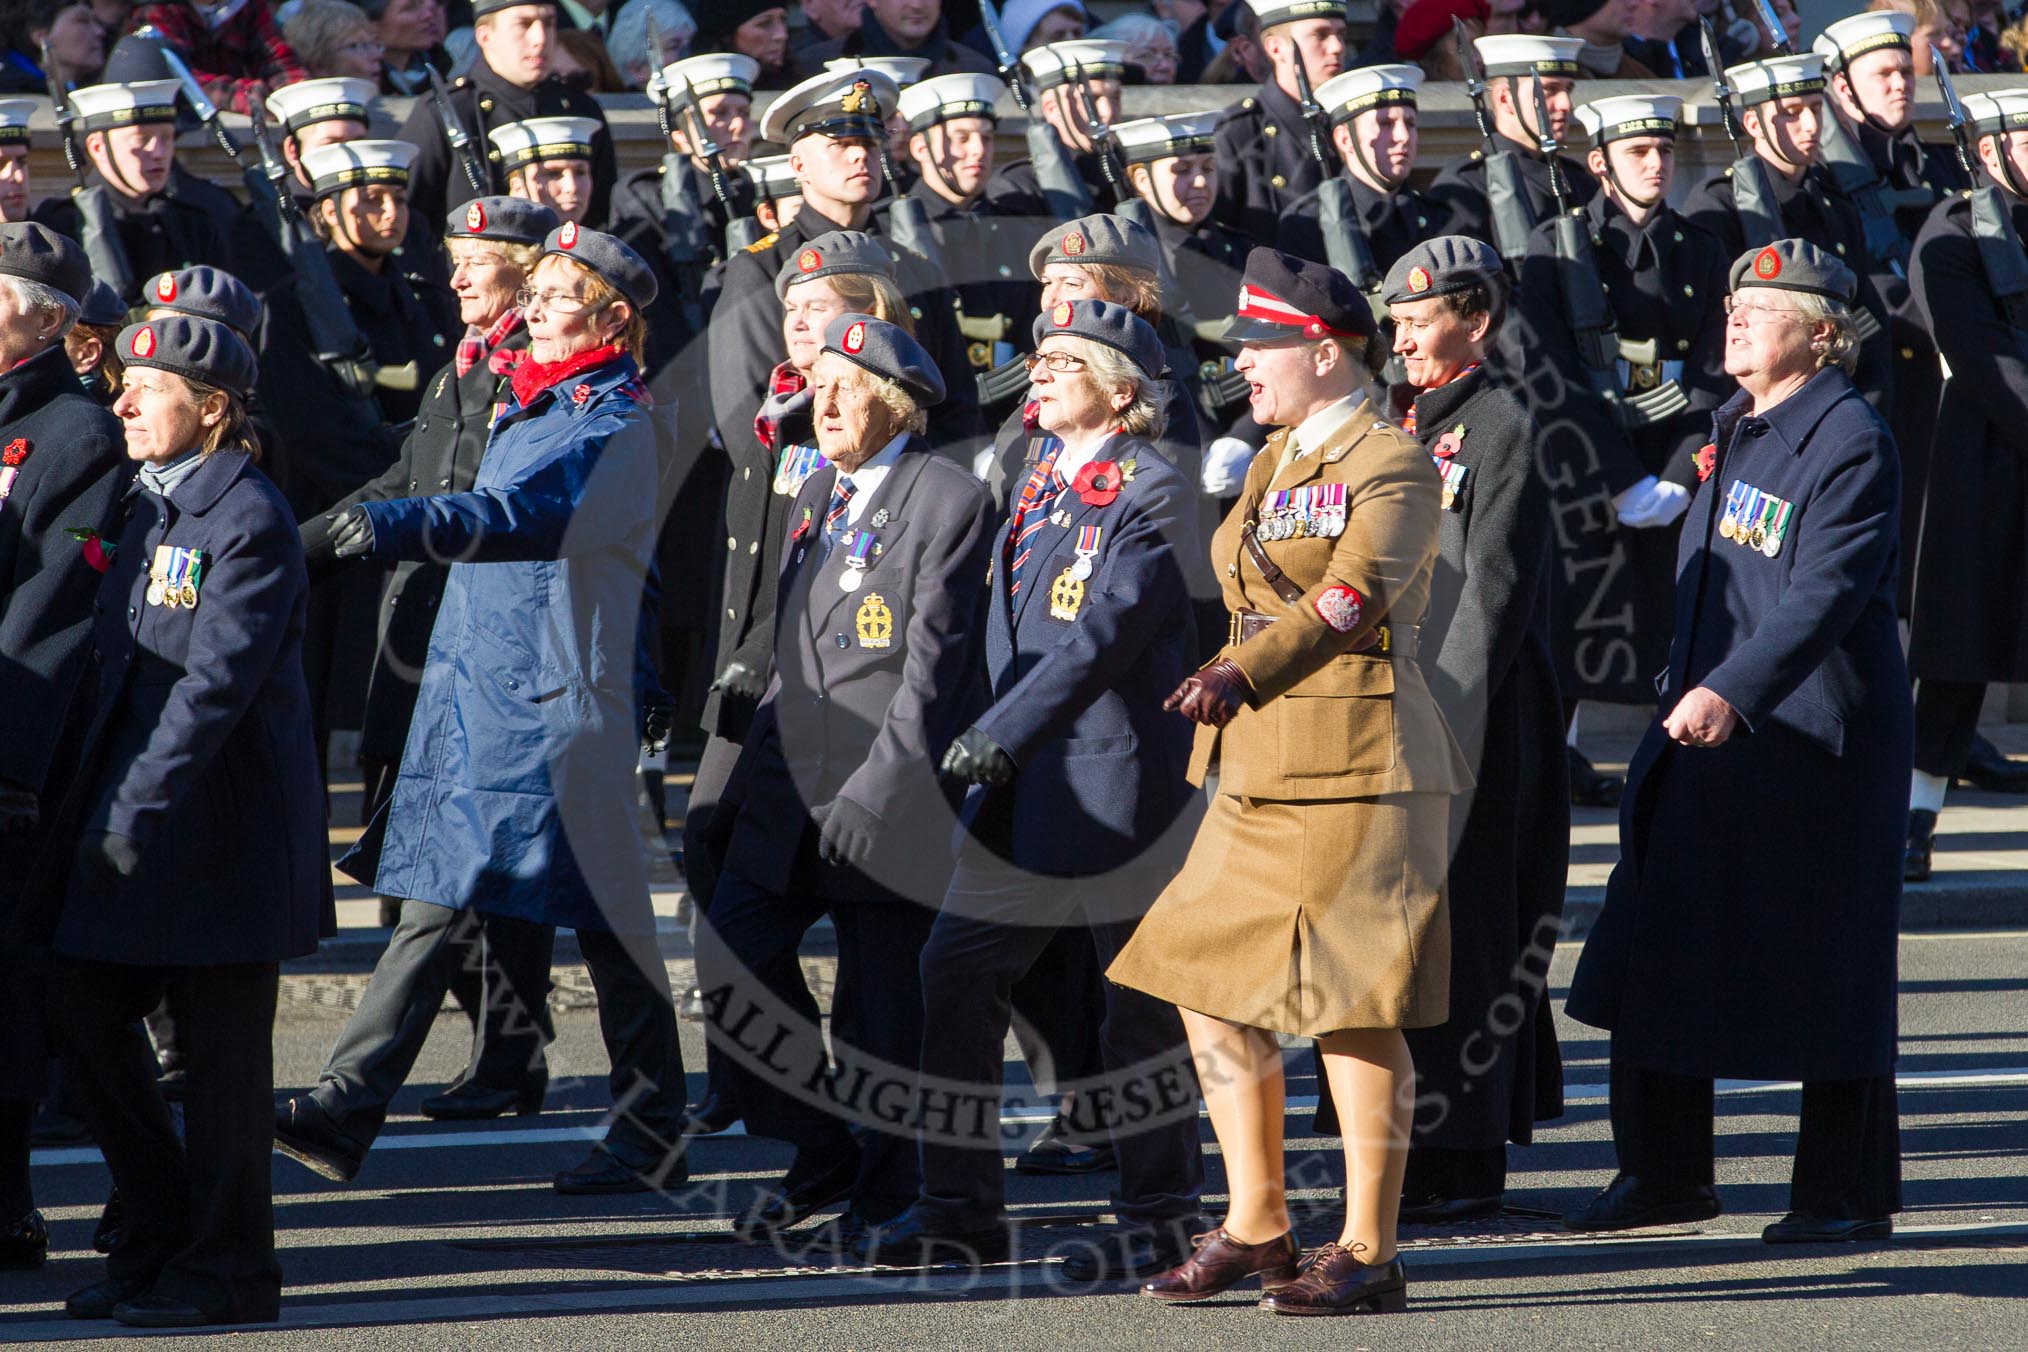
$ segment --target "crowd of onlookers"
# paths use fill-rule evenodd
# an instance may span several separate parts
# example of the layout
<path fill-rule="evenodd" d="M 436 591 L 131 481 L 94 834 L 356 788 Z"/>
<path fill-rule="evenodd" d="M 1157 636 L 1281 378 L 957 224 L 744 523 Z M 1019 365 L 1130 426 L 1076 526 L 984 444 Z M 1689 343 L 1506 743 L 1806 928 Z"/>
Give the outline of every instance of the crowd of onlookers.
<path fill-rule="evenodd" d="M 414 95 L 427 89 L 429 68 L 450 77 L 472 58 L 470 0 L 6 0 L 0 7 L 0 93 L 44 93 L 49 72 L 70 87 L 93 82 L 117 36 L 150 24 L 182 49 L 208 85 L 213 74 L 268 87 L 307 77 L 350 76 L 376 79 L 386 95 Z M 782 88 L 814 71 L 846 45 L 857 55 L 908 55 L 948 41 L 991 62 L 993 52 L 973 0 L 637 0 L 562 0 L 552 71 L 566 83 L 592 94 L 640 90 L 659 64 L 710 51 L 740 51 L 761 63 L 760 88 Z M 1352 65 L 1412 60 L 1436 80 L 1458 78 L 1451 20 L 1460 19 L 1472 33 L 1560 31 L 1586 39 L 1588 56 L 1609 55 L 1598 76 L 1673 78 L 1706 74 L 1696 31 L 1699 19 L 1710 19 L 1728 63 L 1765 54 L 1773 47 L 1747 0 L 1379 0 L 1370 34 Z M 1239 0 L 1000 0 L 998 16 L 1007 43 L 1017 51 L 1070 37 L 1101 36 L 1126 42 L 1130 82 L 1157 84 L 1256 83 L 1265 63 L 1250 14 Z M 2006 0 L 1874 0 L 1870 8 L 1899 8 L 1914 18 L 1916 73 L 1928 74 L 1932 44 L 1954 72 L 2020 71 L 2028 54 L 2028 19 Z M 1795 29 L 1791 0 L 1774 0 L 1777 12 Z M 242 110 L 251 105 L 235 93 L 224 100 Z"/>

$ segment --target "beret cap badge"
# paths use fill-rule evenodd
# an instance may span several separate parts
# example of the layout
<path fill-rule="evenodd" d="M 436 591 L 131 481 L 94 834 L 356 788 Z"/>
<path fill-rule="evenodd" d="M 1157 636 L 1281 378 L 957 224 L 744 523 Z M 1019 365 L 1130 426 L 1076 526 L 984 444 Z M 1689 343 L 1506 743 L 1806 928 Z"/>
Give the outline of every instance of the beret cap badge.
<path fill-rule="evenodd" d="M 1782 269 L 1782 261 L 1780 255 L 1773 246 L 1767 246 L 1756 256 L 1753 266 L 1754 275 L 1764 280 L 1772 280 L 1778 277 Z"/>
<path fill-rule="evenodd" d="M 1070 324 L 1073 313 L 1073 304 L 1066 300 L 1057 302 L 1052 309 L 1050 317 L 1051 323 L 1058 327 L 1063 327 Z"/>
<path fill-rule="evenodd" d="M 864 322 L 857 322 L 849 327 L 843 337 L 841 346 L 848 355 L 859 355 L 865 346 L 866 330 Z"/>
<path fill-rule="evenodd" d="M 485 212 L 481 203 L 474 201 L 468 206 L 465 217 L 465 223 L 468 230 L 475 232 L 481 231 L 485 228 L 486 220 Z"/>
<path fill-rule="evenodd" d="M 797 266 L 800 271 L 807 273 L 817 270 L 822 264 L 822 256 L 815 248 L 806 248 L 799 253 L 797 260 Z"/>
<path fill-rule="evenodd" d="M 1087 248 L 1087 243 L 1081 231 L 1070 231 L 1064 238 L 1061 251 L 1067 256 L 1079 256 L 1085 253 Z"/>
<path fill-rule="evenodd" d="M 157 278 L 155 289 L 156 299 L 164 303 L 172 302 L 175 298 L 177 293 L 177 286 L 174 274 L 165 272 Z"/>
<path fill-rule="evenodd" d="M 577 223 L 573 221 L 565 221 L 558 234 L 558 245 L 561 249 L 568 250 L 575 248 L 579 237 L 579 229 Z"/>
<path fill-rule="evenodd" d="M 138 357 L 146 358 L 152 355 L 156 348 L 156 340 L 154 332 L 151 328 L 143 326 L 137 330 L 130 344 L 132 354 Z"/>
<path fill-rule="evenodd" d="M 1408 289 L 1412 292 L 1418 293 L 1428 290 L 1431 284 L 1431 277 L 1428 271 L 1418 265 L 1410 270 L 1407 281 Z"/>

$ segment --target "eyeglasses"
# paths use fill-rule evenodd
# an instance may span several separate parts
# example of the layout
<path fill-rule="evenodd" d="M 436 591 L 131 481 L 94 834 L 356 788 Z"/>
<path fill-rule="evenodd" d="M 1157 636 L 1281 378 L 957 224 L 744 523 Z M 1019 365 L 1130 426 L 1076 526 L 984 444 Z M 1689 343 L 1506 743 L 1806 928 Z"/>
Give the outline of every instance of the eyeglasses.
<path fill-rule="evenodd" d="M 526 288 L 516 290 L 515 299 L 517 306 L 524 310 L 536 308 L 561 314 L 578 314 L 593 308 L 593 303 L 588 299 L 565 292 L 555 291 L 536 291 Z"/>
<path fill-rule="evenodd" d="M 1089 364 L 1082 358 L 1065 352 L 1051 352 L 1046 354 L 1031 354 L 1024 358 L 1024 370 L 1031 375 L 1041 365 L 1053 373 L 1061 374 L 1083 369 Z"/>
<path fill-rule="evenodd" d="M 1728 317 L 1738 314 L 1750 322 L 1762 316 L 1789 315 L 1797 315 L 1801 312 L 1792 307 L 1778 307 L 1755 301 L 1740 302 L 1733 295 L 1728 295 L 1723 298 L 1724 310 Z"/>

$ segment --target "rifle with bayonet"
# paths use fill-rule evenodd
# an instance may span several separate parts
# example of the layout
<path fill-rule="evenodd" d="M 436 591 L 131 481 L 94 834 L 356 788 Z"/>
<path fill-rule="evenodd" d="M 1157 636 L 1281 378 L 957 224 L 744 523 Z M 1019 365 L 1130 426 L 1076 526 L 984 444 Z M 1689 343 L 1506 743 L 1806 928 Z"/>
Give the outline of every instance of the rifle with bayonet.
<path fill-rule="evenodd" d="M 1530 235 L 1538 222 L 1518 155 L 1499 148 L 1486 102 L 1487 86 L 1482 67 L 1462 20 L 1453 19 L 1453 38 L 1479 132 L 1485 142 L 1484 157 L 1488 204 L 1494 248 L 1516 269 L 1528 251 Z"/>
<path fill-rule="evenodd" d="M 921 202 L 900 189 L 889 151 L 885 111 L 870 90 L 867 94 L 878 129 L 874 141 L 879 165 L 890 196 L 888 236 L 894 246 L 918 257 L 938 276 L 945 276 L 941 251 Z"/>
<path fill-rule="evenodd" d="M 492 191 L 490 172 L 452 106 L 449 92 L 437 70 L 425 60 L 424 65 L 429 77 L 431 86 L 430 99 L 453 156 L 459 165 L 474 196 L 479 197 L 490 195 Z"/>
<path fill-rule="evenodd" d="M 1133 190 L 1116 140 L 1109 124 L 1099 117 L 1081 65 L 1073 64 L 1065 69 L 1066 81 L 1061 88 L 1068 116 L 1082 123 L 1086 137 L 1114 199 L 1114 213 L 1153 231 L 1154 221 L 1152 211 Z"/>
<path fill-rule="evenodd" d="M 1001 79 L 1006 83 L 1027 120 L 1026 139 L 1030 164 L 1045 202 L 1048 215 L 1057 220 L 1068 220 L 1091 214 L 1095 207 L 1089 190 L 1077 172 L 1064 145 L 1042 114 L 1027 83 L 1026 71 L 1011 52 L 1005 40 L 995 0 L 979 0 L 981 22 L 993 47 Z"/>
<path fill-rule="evenodd" d="M 1990 180 L 1985 186 L 1968 190 L 1973 237 L 1990 292 L 2000 301 L 2010 324 L 2019 332 L 2028 333 L 2028 258 L 2013 222 L 2008 194 Z M 1941 56 L 1932 45 L 1933 68 L 1960 162 L 1971 183 L 1980 182 L 1967 130 L 1967 119 Z M 2004 150 L 1997 157 L 2014 201 L 2028 196 Z"/>
<path fill-rule="evenodd" d="M 392 368 L 373 362 L 368 342 L 358 328 L 330 266 L 325 248 L 299 210 L 291 184 L 291 170 L 276 152 L 262 118 L 251 119 L 263 190 L 255 195 L 265 221 L 290 265 L 292 289 L 302 310 L 310 342 L 319 364 L 332 371 L 346 388 L 359 397 L 370 397 L 375 387 L 409 392 L 417 387 L 420 369 L 414 360 Z"/>
<path fill-rule="evenodd" d="M 1708 19 L 1699 19 L 1700 41 L 1724 127 L 1737 156 L 1729 170 L 1735 209 L 1747 249 L 1759 249 L 1784 236 L 1779 207 L 1764 161 L 1744 140 L 1743 128 L 1732 107 L 1732 91 L 1725 75 L 1715 35 Z"/>
<path fill-rule="evenodd" d="M 77 181 L 70 194 L 79 216 L 80 243 L 90 262 L 93 274 L 111 286 L 125 300 L 131 301 L 139 285 L 121 240 L 106 186 L 88 184 L 82 152 L 70 129 L 75 118 L 65 86 L 57 75 L 46 40 L 40 53 L 66 161 Z"/>
<path fill-rule="evenodd" d="M 1318 191 L 1319 219 L 1328 265 L 1345 275 L 1365 297 L 1379 334 L 1391 334 L 1386 307 L 1381 295 L 1385 278 L 1373 254 L 1365 227 L 1354 209 L 1350 185 L 1325 149 L 1329 116 L 1317 101 L 1303 60 L 1299 54 L 1295 63 L 1300 109 L 1307 129 L 1311 154 L 1321 174 Z M 1405 364 L 1399 355 L 1390 354 L 1380 378 L 1390 386 L 1406 381 Z"/>
<path fill-rule="evenodd" d="M 659 186 L 663 248 L 678 290 L 677 302 L 689 330 L 695 335 L 703 329 L 702 278 L 715 261 L 709 226 L 703 207 L 688 190 L 688 157 L 676 151 L 671 138 L 673 123 L 667 83 L 660 65 L 655 65 L 646 86 L 663 138 L 664 149 Z M 710 143 L 699 141 L 700 117 L 693 122 L 686 118 L 686 136 L 694 150 Z M 710 144 L 713 181 L 723 197 L 716 144 Z M 649 19 L 650 49 L 659 52 L 653 17 Z M 694 109 L 695 96 L 686 79 L 686 95 Z"/>
<path fill-rule="evenodd" d="M 1632 365 L 1655 366 L 1654 340 L 1635 346 L 1618 337 L 1616 319 L 1600 276 L 1587 220 L 1571 208 L 1558 157 L 1561 148 L 1553 131 L 1540 75 L 1531 76 L 1538 143 L 1548 164 L 1549 182 L 1556 209 L 1553 227 L 1554 257 L 1560 292 L 1588 388 L 1605 404 L 1620 427 L 1630 431 L 1662 423 L 1689 407 L 1688 396 L 1673 378 L 1633 396 L 1622 390 L 1617 364 L 1624 357 Z"/>

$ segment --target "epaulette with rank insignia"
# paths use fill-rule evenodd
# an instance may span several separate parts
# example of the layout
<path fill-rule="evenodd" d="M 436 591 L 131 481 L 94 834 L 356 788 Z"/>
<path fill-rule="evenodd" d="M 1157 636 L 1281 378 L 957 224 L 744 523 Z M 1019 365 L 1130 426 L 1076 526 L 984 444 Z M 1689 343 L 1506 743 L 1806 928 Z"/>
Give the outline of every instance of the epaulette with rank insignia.
<path fill-rule="evenodd" d="M 743 251 L 748 254 L 759 254 L 772 248 L 779 238 L 779 231 L 770 233 L 746 246 Z"/>

